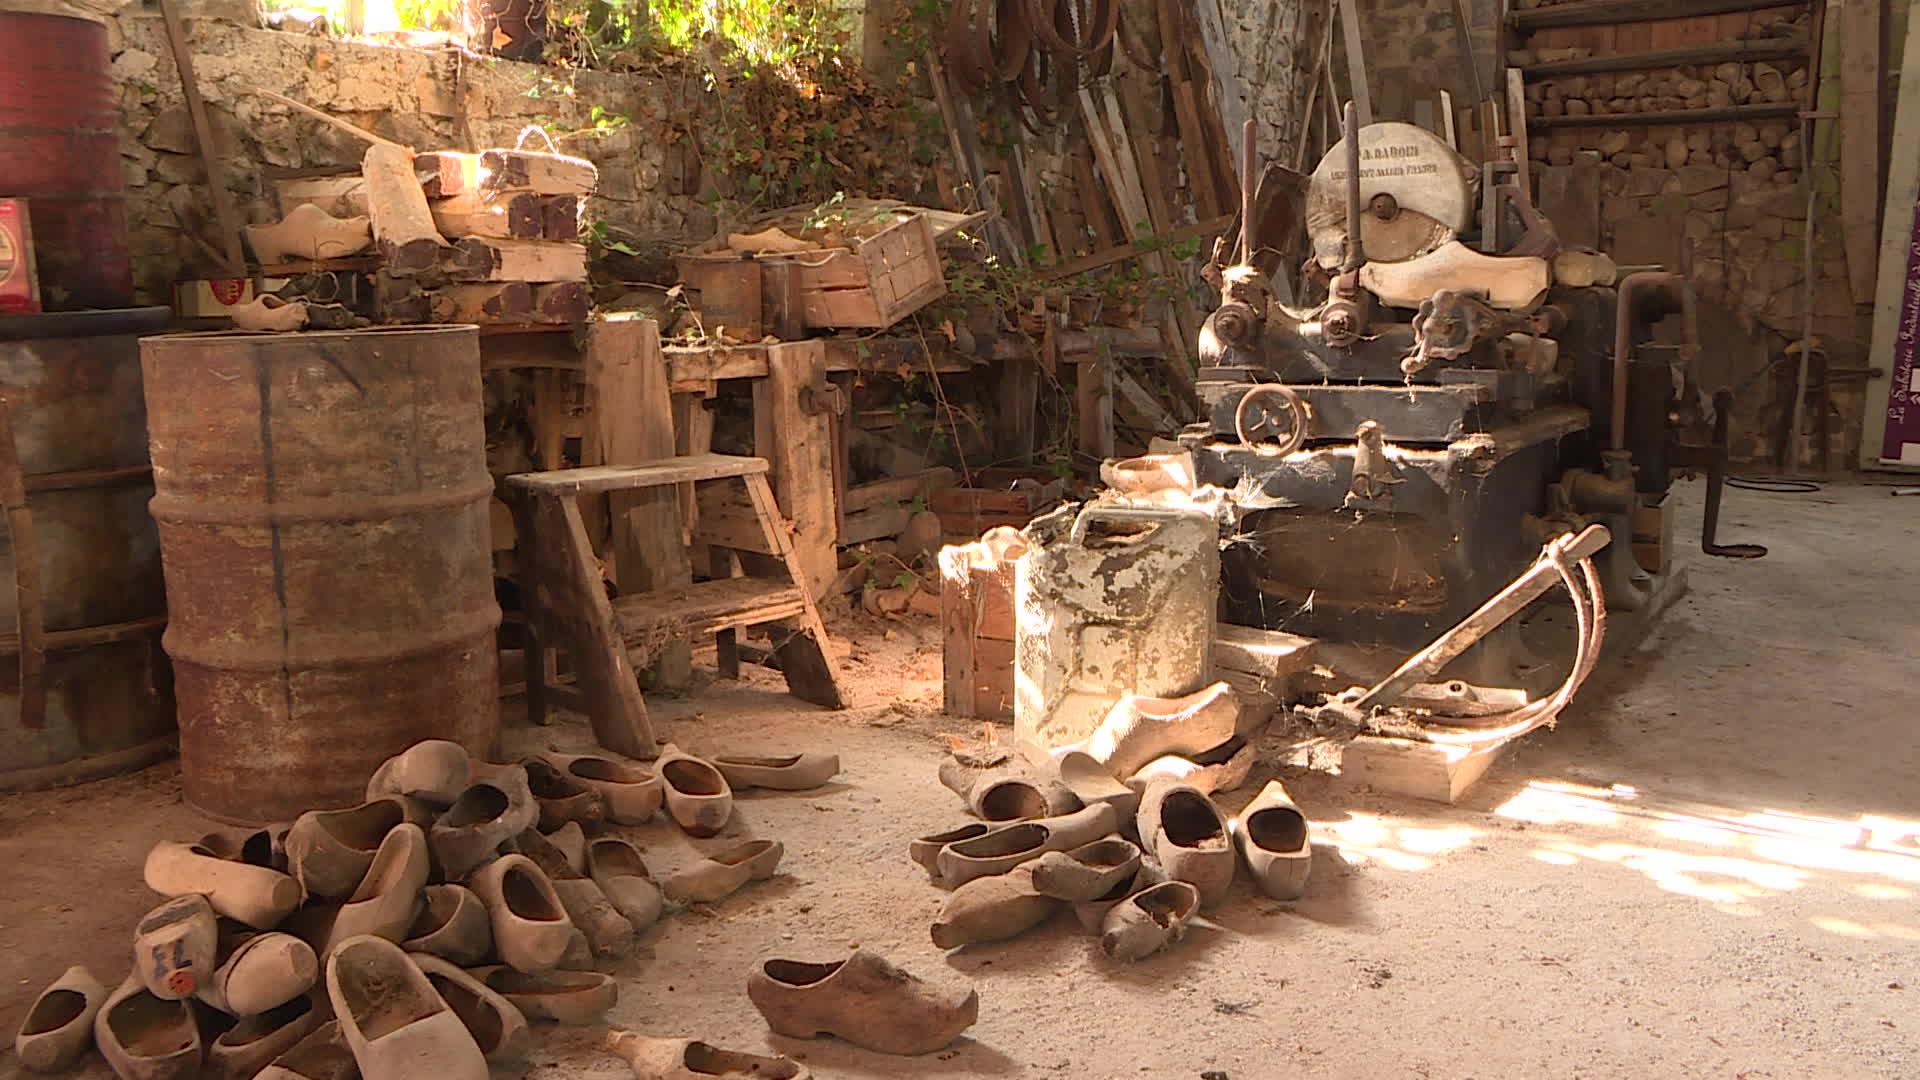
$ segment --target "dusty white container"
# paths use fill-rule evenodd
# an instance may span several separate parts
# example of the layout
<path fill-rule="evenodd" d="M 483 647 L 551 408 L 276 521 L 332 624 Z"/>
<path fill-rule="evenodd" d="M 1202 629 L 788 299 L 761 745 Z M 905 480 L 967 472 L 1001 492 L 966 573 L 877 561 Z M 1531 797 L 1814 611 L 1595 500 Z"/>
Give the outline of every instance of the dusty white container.
<path fill-rule="evenodd" d="M 1219 573 L 1218 528 L 1213 512 L 1205 508 L 1131 505 L 1112 501 L 1062 508 L 1033 521 L 1026 530 L 1030 548 L 1015 564 L 1015 737 L 1049 748 L 1079 741 L 1090 734 L 1123 695 L 1177 696 L 1197 690 L 1209 683 Z"/>

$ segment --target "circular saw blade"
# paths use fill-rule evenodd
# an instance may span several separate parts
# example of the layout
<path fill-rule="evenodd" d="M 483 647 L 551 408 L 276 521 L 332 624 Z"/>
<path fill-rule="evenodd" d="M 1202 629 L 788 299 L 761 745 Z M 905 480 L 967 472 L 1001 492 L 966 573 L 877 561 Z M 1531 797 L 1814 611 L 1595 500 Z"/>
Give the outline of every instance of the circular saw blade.
<path fill-rule="evenodd" d="M 1401 262 L 1431 251 L 1472 227 L 1479 171 L 1433 133 L 1409 123 L 1386 122 L 1365 126 L 1359 133 L 1361 152 L 1360 197 L 1362 201 L 1361 239 L 1368 261 Z M 1317 261 L 1329 268 L 1339 265 L 1346 249 L 1346 185 L 1345 146 L 1342 140 L 1326 153 L 1310 179 L 1306 202 L 1307 225 Z M 1370 203 L 1381 194 L 1390 196 L 1398 211 L 1385 219 L 1371 212 Z"/>

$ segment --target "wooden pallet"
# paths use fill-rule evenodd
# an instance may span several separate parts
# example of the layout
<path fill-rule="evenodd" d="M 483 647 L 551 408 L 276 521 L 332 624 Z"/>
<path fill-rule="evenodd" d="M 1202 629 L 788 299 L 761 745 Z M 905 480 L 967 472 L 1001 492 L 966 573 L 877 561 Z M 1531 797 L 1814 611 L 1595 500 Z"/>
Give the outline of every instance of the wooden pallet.
<path fill-rule="evenodd" d="M 786 630 L 772 650 L 794 696 L 831 708 L 845 708 L 846 699 L 820 617 L 802 582 L 805 576 L 788 538 L 792 531 L 773 500 L 764 458 L 699 453 L 627 466 L 601 466 L 512 475 L 507 480 L 523 550 L 532 553 L 521 570 L 527 611 L 526 678 L 529 719 L 543 725 L 549 705 L 586 712 L 603 747 L 630 757 L 652 758 L 658 751 L 634 672 L 671 641 L 715 634 L 724 674 L 737 667 L 737 630 L 767 624 Z M 766 548 L 781 558 L 786 578 L 721 578 L 608 599 L 577 500 L 577 496 L 638 491 L 729 479 L 743 481 Z M 546 650 L 556 644 L 569 652 L 579 689 L 557 686 L 548 678 Z"/>

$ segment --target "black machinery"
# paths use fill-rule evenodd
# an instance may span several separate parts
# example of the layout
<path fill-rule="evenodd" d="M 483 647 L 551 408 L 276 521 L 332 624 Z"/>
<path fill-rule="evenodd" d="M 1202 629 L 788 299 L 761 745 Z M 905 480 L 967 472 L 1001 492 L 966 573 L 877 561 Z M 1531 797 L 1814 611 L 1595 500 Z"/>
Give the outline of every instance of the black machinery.
<path fill-rule="evenodd" d="M 1644 604 L 1673 562 L 1666 496 L 1678 470 L 1704 467 L 1709 481 L 1703 548 L 1710 554 L 1753 557 L 1762 547 L 1717 545 L 1714 535 L 1726 458 L 1726 396 L 1714 402 L 1711 439 L 1683 441 L 1683 420 L 1704 414 L 1691 374 L 1699 342 L 1692 289 L 1682 274 L 1645 270 L 1587 285 L 1605 258 L 1563 258 L 1551 224 L 1534 209 L 1510 159 L 1475 166 L 1424 128 L 1380 122 L 1356 131 L 1349 105 L 1344 139 L 1321 161 L 1306 190 L 1307 280 L 1325 298 L 1304 307 L 1282 303 L 1245 219 L 1236 265 L 1210 267 L 1222 299 L 1201 330 L 1199 390 L 1205 419 L 1182 434 L 1201 481 L 1230 489 L 1240 512 L 1238 536 L 1222 553 L 1223 618 L 1404 656 L 1456 624 L 1536 562 L 1547 540 L 1600 523 L 1613 538 L 1595 559 L 1608 607 L 1630 611 Z M 1507 635 L 1489 634 L 1466 660 L 1465 677 L 1501 686 L 1524 686 L 1528 660 Z M 1678 344 L 1656 343 L 1655 325 L 1672 314 L 1682 317 Z M 1250 148 L 1243 188 L 1253 187 Z"/>

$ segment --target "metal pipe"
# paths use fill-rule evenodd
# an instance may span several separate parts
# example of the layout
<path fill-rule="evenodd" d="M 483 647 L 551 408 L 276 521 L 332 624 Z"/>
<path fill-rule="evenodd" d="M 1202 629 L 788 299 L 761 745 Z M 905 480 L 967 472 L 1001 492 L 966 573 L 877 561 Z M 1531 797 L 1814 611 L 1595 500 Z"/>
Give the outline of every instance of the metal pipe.
<path fill-rule="evenodd" d="M 1813 120 L 1803 113 L 1801 125 L 1801 146 L 1805 167 L 1802 178 L 1807 187 L 1806 215 L 1802 240 L 1802 301 L 1801 340 L 1804 344 L 1796 368 L 1794 397 L 1791 404 L 1789 433 L 1783 465 L 1791 473 L 1801 465 L 1799 451 L 1805 401 L 1809 388 L 1809 370 L 1811 365 L 1814 285 L 1813 251 L 1817 186 L 1814 182 L 1813 165 Z"/>
<path fill-rule="evenodd" d="M 1240 263 L 1250 265 L 1253 261 L 1254 217 L 1256 186 L 1255 174 L 1257 155 L 1257 122 L 1250 116 L 1244 121 L 1240 184 L 1241 206 Z"/>
<path fill-rule="evenodd" d="M 1670 305 L 1678 304 L 1683 316 L 1683 356 L 1689 360 L 1697 350 L 1699 342 L 1695 295 L 1690 283 L 1681 275 L 1669 272 L 1644 271 L 1627 275 L 1618 288 L 1613 362 L 1609 446 L 1613 450 L 1626 450 L 1626 425 L 1629 370 L 1633 344 L 1632 329 L 1638 304 L 1643 294 L 1662 296 Z"/>
<path fill-rule="evenodd" d="M 1355 104 L 1350 100 L 1345 104 L 1342 127 L 1347 169 L 1347 234 L 1346 255 L 1342 265 L 1343 272 L 1357 271 L 1365 262 L 1361 236 L 1360 159 L 1359 129 Z"/>

